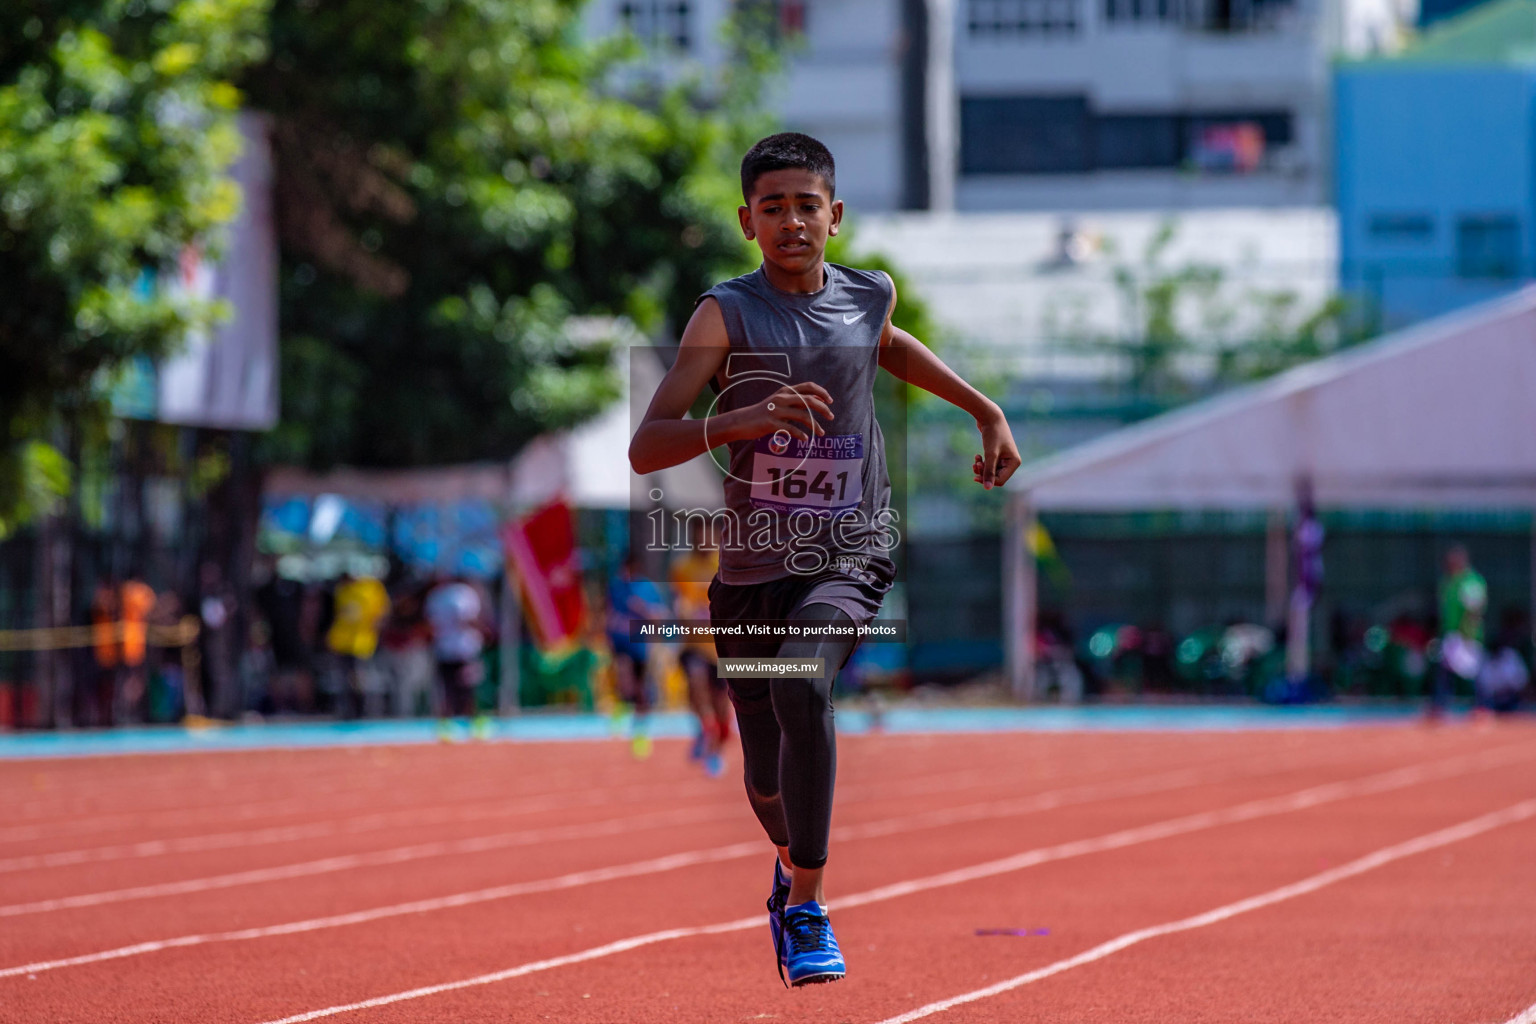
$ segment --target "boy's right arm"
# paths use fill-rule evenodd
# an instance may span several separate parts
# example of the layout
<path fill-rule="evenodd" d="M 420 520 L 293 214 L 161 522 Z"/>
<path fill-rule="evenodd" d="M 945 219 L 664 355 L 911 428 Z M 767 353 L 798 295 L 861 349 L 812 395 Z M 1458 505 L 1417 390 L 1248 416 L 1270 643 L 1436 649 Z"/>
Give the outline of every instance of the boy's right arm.
<path fill-rule="evenodd" d="M 810 382 L 785 386 L 760 403 L 700 420 L 684 418 L 702 390 L 721 369 L 729 352 L 729 340 L 717 301 L 709 297 L 699 304 L 685 329 L 674 364 L 665 375 L 631 443 L 628 454 L 634 472 L 643 475 L 686 462 L 713 447 L 734 441 L 753 439 L 782 430 L 803 441 L 811 431 L 818 435 L 825 433 L 808 410 L 831 420 L 831 395 L 818 385 Z"/>

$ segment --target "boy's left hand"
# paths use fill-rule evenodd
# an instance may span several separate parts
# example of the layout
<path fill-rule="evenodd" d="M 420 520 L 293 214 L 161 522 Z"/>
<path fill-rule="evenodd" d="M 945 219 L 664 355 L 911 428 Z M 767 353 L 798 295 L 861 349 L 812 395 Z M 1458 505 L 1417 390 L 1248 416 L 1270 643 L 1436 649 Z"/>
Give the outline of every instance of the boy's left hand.
<path fill-rule="evenodd" d="M 998 410 L 995 414 L 983 420 L 976 420 L 982 438 L 984 453 L 976 455 L 973 464 L 974 480 L 987 489 L 1004 484 L 1021 464 L 1021 458 L 1004 415 Z"/>

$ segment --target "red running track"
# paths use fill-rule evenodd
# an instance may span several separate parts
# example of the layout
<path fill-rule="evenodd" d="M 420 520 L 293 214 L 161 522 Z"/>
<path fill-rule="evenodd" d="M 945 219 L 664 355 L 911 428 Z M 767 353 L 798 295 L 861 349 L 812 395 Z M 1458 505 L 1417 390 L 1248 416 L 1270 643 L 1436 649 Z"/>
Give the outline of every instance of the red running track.
<path fill-rule="evenodd" d="M 247 752 L 0 763 L 0 1021 L 9 1022 L 588 1022 L 1224 1021 L 1536 1023 L 1536 727 L 1502 723 L 1492 727 L 1379 727 L 1309 732 L 1018 734 L 844 737 L 829 885 L 833 920 L 850 965 L 845 983 L 786 992 L 778 981 L 761 909 L 772 858 L 735 781 L 704 780 L 673 743 L 637 764 L 617 742 Z"/>

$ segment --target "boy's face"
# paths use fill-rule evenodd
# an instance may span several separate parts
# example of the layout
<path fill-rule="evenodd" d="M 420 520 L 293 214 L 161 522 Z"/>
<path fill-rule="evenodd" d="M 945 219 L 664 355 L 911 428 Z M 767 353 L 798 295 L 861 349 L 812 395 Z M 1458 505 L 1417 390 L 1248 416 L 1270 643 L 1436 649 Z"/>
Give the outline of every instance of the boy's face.
<path fill-rule="evenodd" d="M 763 173 L 756 181 L 748 204 L 739 208 L 739 217 L 745 238 L 756 242 L 767 262 L 790 274 L 801 274 L 812 270 L 822 258 L 829 237 L 837 233 L 843 213 L 843 202 L 831 199 L 827 183 L 818 175 L 805 169 L 793 168 Z"/>

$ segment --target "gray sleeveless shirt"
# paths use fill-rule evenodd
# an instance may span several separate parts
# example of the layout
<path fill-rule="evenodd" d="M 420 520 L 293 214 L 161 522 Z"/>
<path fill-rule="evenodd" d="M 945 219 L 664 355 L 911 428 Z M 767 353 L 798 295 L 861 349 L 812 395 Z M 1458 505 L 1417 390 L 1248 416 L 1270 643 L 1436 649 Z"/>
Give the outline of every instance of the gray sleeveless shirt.
<path fill-rule="evenodd" d="M 882 330 L 893 301 L 893 288 L 886 274 L 826 264 L 824 288 L 811 294 L 789 293 L 772 286 L 762 269 L 719 284 L 704 294 L 718 302 L 732 351 L 711 386 L 718 392 L 712 415 L 758 404 L 783 385 L 814 381 L 833 395 L 831 422 L 817 417 L 827 434 L 804 443 L 786 433 L 730 443 L 729 473 L 724 484 L 726 504 L 737 535 L 720 541 L 720 579 L 727 584 L 757 584 L 793 575 L 843 574 L 885 591 L 895 576 L 888 549 L 904 524 L 893 524 L 884 439 L 876 418 L 873 392 Z"/>

